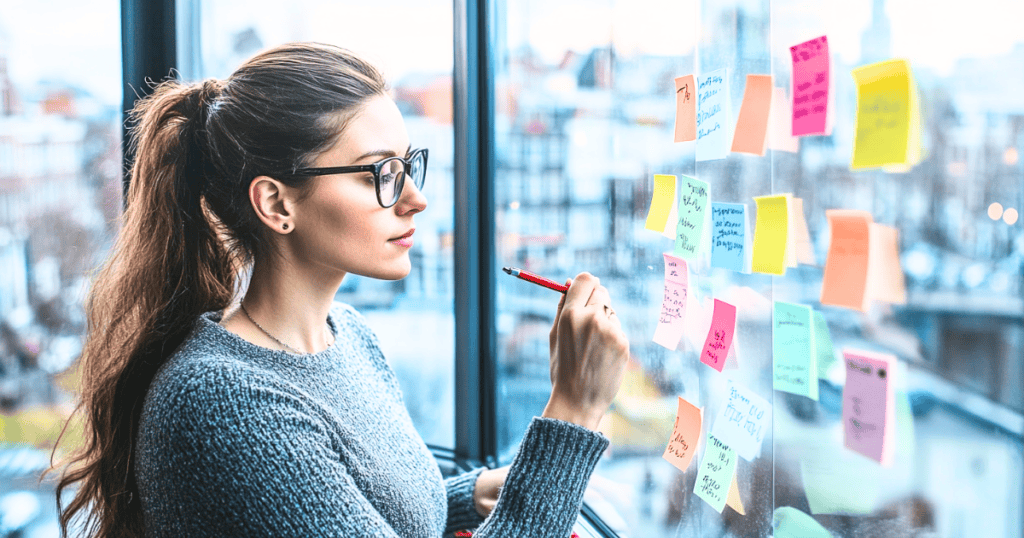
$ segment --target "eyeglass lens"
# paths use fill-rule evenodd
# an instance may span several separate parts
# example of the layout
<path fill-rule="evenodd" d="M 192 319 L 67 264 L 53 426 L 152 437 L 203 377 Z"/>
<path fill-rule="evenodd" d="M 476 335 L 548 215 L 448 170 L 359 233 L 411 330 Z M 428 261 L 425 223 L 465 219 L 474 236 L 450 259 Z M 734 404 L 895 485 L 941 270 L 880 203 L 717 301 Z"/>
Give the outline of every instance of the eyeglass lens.
<path fill-rule="evenodd" d="M 381 168 L 379 176 L 380 200 L 389 206 L 397 202 L 404 184 L 405 165 L 402 160 L 395 158 L 385 162 Z M 418 152 L 412 157 L 409 168 L 409 175 L 418 188 L 422 188 L 425 174 L 423 154 Z"/>

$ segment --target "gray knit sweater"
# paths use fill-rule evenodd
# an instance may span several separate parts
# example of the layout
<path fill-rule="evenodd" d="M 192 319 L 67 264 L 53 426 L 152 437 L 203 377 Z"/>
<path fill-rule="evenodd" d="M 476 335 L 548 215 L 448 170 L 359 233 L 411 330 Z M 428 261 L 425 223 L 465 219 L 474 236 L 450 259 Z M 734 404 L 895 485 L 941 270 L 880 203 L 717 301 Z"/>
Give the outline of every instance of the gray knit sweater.
<path fill-rule="evenodd" d="M 463 528 L 473 530 L 476 537 L 568 537 L 593 468 L 609 442 L 605 436 L 566 422 L 535 417 L 527 430 L 494 510 L 485 521 L 475 511 L 471 494 L 481 468 L 443 481 L 435 460 L 414 428 L 403 402 L 399 386 L 364 318 L 349 306 L 335 302 L 327 320 L 336 339 L 331 347 L 317 354 L 295 355 L 255 346 L 218 325 L 219 312 L 201 315 L 189 337 L 158 371 L 145 399 L 133 462 L 148 536 L 343 537 L 439 537 Z"/>

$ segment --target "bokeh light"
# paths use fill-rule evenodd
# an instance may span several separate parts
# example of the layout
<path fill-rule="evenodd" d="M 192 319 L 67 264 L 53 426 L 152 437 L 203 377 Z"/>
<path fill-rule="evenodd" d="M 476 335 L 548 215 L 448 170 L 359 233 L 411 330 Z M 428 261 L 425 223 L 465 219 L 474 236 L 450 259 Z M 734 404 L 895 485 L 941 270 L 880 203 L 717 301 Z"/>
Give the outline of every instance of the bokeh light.
<path fill-rule="evenodd" d="M 1016 223 L 1018 219 L 1018 211 L 1013 208 L 1008 208 L 1003 214 L 1003 219 L 1008 225 L 1012 225 Z"/>
<path fill-rule="evenodd" d="M 987 213 L 990 218 L 995 221 L 999 220 L 1003 213 L 1003 206 L 997 202 L 993 202 L 988 208 Z"/>

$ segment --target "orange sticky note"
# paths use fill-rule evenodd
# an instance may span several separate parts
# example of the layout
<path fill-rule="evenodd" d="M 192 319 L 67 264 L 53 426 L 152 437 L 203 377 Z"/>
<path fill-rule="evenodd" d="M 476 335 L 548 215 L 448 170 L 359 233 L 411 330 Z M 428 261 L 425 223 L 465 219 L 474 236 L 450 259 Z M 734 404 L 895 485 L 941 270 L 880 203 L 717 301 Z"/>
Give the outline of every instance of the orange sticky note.
<path fill-rule="evenodd" d="M 767 137 L 773 93 L 773 77 L 769 75 L 747 75 L 743 99 L 738 116 L 731 149 L 732 152 L 748 153 L 763 156 L 767 146 Z"/>
<path fill-rule="evenodd" d="M 831 241 L 822 279 L 821 303 L 846 307 L 862 311 L 866 310 L 869 257 L 870 225 L 873 219 L 869 212 L 854 210 L 827 210 L 826 214 L 831 228 Z"/>
<path fill-rule="evenodd" d="M 745 515 L 745 510 L 740 496 L 736 473 L 733 477 L 726 501 L 726 505 L 732 508 L 741 515 Z"/>
<path fill-rule="evenodd" d="M 790 198 L 790 217 L 791 233 L 794 256 L 793 264 L 789 267 L 796 267 L 796 264 L 815 265 L 816 261 L 814 256 L 813 249 L 807 223 L 804 214 L 802 198 Z"/>
<path fill-rule="evenodd" d="M 685 473 L 697 450 L 697 445 L 701 436 L 702 410 L 691 404 L 682 398 L 678 396 L 678 409 L 672 435 L 664 453 L 663 458 L 681 471 Z"/>
<path fill-rule="evenodd" d="M 868 286 L 867 294 L 870 299 L 896 304 L 906 304 L 906 292 L 904 276 L 899 258 L 898 239 L 898 233 L 895 228 L 871 222 L 869 229 L 869 251 Z"/>
<path fill-rule="evenodd" d="M 788 196 L 784 195 L 764 196 L 754 198 L 757 207 L 757 211 L 752 255 L 751 268 L 753 272 L 784 275 L 786 270 L 785 264 L 788 236 Z"/>
<path fill-rule="evenodd" d="M 773 93 L 772 103 L 769 115 L 770 119 L 769 149 L 794 153 L 799 152 L 799 138 L 792 135 L 791 126 L 792 106 L 784 88 L 775 87 Z"/>
<path fill-rule="evenodd" d="M 676 98 L 676 116 L 674 142 L 696 141 L 696 91 L 694 77 L 692 74 L 675 78 Z"/>

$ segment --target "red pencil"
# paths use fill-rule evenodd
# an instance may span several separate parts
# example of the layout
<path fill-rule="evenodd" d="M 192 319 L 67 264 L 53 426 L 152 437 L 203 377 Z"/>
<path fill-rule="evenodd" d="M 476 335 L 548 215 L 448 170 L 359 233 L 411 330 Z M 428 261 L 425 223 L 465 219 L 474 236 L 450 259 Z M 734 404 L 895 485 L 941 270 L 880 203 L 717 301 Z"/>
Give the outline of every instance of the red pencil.
<path fill-rule="evenodd" d="M 542 286 L 555 291 L 558 291 L 564 294 L 568 291 L 568 286 L 556 282 L 552 280 L 518 268 L 503 267 L 503 271 L 511 275 L 519 278 Z"/>

